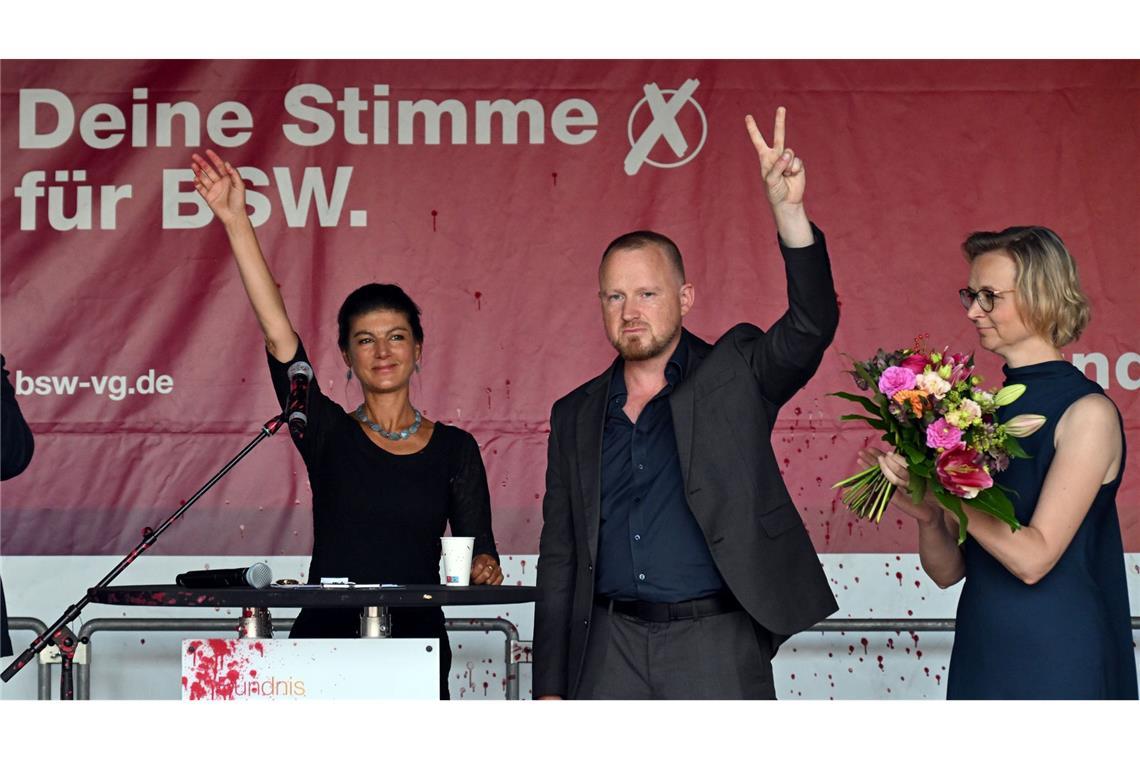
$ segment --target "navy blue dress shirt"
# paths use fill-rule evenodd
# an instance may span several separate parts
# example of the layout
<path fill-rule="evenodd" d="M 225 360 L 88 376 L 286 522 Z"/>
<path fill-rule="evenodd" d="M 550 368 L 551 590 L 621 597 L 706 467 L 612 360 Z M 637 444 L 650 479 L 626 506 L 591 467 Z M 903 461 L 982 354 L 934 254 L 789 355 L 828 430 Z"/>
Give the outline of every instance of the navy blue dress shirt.
<path fill-rule="evenodd" d="M 669 398 L 674 387 L 684 378 L 688 349 L 683 339 L 665 367 L 666 385 L 645 407 L 634 424 L 624 412 L 628 394 L 624 379 L 624 363 L 619 361 L 611 378 L 603 436 L 601 471 L 601 508 L 596 593 L 613 599 L 659 602 L 678 602 L 713 595 L 725 587 L 701 531 L 686 502 Z"/>

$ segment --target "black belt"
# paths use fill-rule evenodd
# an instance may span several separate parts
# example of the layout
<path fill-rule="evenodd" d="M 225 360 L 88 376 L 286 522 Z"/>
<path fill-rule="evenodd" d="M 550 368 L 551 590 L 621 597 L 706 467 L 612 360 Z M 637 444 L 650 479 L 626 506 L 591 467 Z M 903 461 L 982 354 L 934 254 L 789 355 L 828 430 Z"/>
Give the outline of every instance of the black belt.
<path fill-rule="evenodd" d="M 638 600 L 634 601 L 615 600 L 601 595 L 595 596 L 595 604 L 616 613 L 634 617 L 647 622 L 665 623 L 675 620 L 685 620 L 737 611 L 743 609 L 736 598 L 726 591 L 716 595 L 687 601 L 668 603 L 651 602 Z"/>

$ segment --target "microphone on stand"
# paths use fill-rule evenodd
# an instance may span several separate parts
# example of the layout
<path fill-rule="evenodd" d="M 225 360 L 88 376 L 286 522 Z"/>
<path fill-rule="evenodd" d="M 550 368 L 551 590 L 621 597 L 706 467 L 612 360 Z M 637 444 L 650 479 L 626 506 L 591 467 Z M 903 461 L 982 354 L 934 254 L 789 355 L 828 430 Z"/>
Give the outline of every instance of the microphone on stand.
<path fill-rule="evenodd" d="M 307 424 L 307 412 L 309 383 L 313 376 L 313 371 L 310 365 L 304 361 L 296 361 L 288 368 L 287 373 L 290 383 L 290 394 L 286 409 L 288 415 L 287 420 L 291 433 L 298 437 L 303 437 Z"/>
<path fill-rule="evenodd" d="M 250 587 L 259 589 L 267 587 L 272 581 L 272 571 L 266 563 L 256 563 L 248 568 L 242 568 L 190 571 L 176 575 L 176 584 L 186 588 L 211 588 Z"/>

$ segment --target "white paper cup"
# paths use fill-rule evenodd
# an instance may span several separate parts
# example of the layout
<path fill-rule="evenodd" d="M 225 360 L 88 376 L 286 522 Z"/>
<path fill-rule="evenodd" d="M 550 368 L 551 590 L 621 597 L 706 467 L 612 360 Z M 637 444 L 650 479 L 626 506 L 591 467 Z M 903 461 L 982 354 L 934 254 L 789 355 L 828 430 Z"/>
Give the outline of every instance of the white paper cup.
<path fill-rule="evenodd" d="M 442 554 L 445 582 L 446 586 L 469 586 L 470 580 L 474 537 L 442 537 Z"/>

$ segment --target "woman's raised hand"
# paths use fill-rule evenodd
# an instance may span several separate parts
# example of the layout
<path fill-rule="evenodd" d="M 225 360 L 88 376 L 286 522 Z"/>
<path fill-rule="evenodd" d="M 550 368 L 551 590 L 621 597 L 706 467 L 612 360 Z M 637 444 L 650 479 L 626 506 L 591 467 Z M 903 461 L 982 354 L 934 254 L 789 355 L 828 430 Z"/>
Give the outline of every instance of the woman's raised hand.
<path fill-rule="evenodd" d="M 235 168 L 212 150 L 207 148 L 206 152 L 209 162 L 197 153 L 192 154 L 192 166 L 195 176 L 195 188 L 206 202 L 217 218 L 225 225 L 247 217 L 244 182 Z"/>

